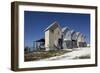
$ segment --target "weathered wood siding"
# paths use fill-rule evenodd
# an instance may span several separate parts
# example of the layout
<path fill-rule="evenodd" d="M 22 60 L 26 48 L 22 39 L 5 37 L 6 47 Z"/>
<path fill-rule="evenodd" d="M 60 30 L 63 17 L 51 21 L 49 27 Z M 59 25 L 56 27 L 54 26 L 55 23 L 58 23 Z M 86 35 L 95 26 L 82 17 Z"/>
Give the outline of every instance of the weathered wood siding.
<path fill-rule="evenodd" d="M 63 39 L 64 41 L 71 40 L 71 31 L 67 28 L 62 28 L 65 30 L 62 31 Z"/>
<path fill-rule="evenodd" d="M 45 46 L 46 50 L 49 50 L 50 41 L 49 37 L 50 39 L 50 31 L 48 30 L 49 31 L 45 31 Z"/>
<path fill-rule="evenodd" d="M 45 47 L 48 48 L 50 49 L 48 50 L 50 50 L 54 49 L 54 45 L 57 46 L 58 44 L 58 39 L 61 38 L 61 31 L 59 27 L 55 28 L 57 29 L 51 30 L 47 30 L 45 33 Z"/>

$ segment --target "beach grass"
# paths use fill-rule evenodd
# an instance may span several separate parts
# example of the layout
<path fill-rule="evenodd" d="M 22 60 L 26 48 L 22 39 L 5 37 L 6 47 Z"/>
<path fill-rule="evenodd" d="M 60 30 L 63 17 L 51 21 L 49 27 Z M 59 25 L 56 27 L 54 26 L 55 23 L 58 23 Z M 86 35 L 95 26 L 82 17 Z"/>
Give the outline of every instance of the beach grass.
<path fill-rule="evenodd" d="M 24 61 L 31 61 L 43 59 L 52 57 L 57 56 L 59 56 L 64 54 L 68 52 L 69 51 L 61 50 L 52 50 L 48 51 L 38 51 L 27 53 L 24 54 Z"/>

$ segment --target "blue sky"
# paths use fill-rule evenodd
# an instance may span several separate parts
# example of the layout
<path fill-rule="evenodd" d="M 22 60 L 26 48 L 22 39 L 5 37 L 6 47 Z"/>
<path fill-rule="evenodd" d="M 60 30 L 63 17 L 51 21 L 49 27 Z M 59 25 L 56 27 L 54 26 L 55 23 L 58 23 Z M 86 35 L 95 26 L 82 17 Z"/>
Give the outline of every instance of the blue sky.
<path fill-rule="evenodd" d="M 24 47 L 29 46 L 27 47 L 32 47 L 33 45 L 33 41 L 40 39 L 44 37 L 44 32 L 45 28 L 46 28 L 52 23 L 55 21 L 57 21 L 60 25 L 62 28 L 66 26 L 73 30 L 78 31 L 84 34 L 85 36 L 86 34 L 86 42 L 89 43 L 90 43 L 90 14 L 86 14 L 72 13 L 60 13 L 56 12 L 58 13 L 54 12 L 44 12 L 28 11 L 24 11 Z"/>

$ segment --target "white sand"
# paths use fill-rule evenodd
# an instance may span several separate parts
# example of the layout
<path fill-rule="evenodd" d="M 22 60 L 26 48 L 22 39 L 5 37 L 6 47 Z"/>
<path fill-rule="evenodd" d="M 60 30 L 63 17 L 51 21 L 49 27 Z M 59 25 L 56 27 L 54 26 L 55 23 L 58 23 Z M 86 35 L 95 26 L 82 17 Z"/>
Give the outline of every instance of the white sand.
<path fill-rule="evenodd" d="M 73 52 L 69 52 L 64 54 L 60 56 L 50 57 L 51 58 L 41 59 L 44 61 L 45 60 L 49 61 L 50 60 L 62 60 L 75 59 L 79 59 L 79 57 L 88 56 L 90 56 L 91 52 L 91 49 L 86 47 L 87 48 L 76 48 L 71 51 Z"/>

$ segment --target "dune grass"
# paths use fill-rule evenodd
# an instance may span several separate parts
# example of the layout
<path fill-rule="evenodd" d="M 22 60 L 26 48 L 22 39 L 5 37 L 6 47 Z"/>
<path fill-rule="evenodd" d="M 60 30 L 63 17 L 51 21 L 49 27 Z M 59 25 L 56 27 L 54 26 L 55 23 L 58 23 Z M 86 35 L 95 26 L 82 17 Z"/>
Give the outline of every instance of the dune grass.
<path fill-rule="evenodd" d="M 31 61 L 43 59 L 56 56 L 59 56 L 63 54 L 68 52 L 69 51 L 61 50 L 52 50 L 48 51 L 37 51 L 29 53 L 25 53 L 24 56 L 24 61 Z"/>

